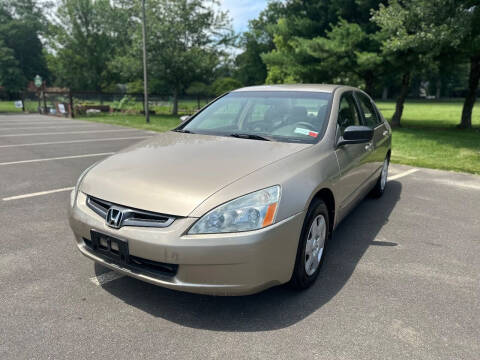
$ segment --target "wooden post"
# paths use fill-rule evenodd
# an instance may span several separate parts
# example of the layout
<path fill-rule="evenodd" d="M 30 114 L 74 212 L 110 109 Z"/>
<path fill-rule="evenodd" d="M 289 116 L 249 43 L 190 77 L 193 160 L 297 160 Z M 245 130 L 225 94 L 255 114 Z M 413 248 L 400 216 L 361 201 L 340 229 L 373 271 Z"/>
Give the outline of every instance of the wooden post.
<path fill-rule="evenodd" d="M 22 92 L 21 95 L 22 108 L 22 112 L 25 112 L 25 106 L 24 102 L 25 98 L 25 92 Z"/>
<path fill-rule="evenodd" d="M 38 111 L 41 115 L 42 112 L 41 107 L 41 90 L 38 90 L 37 97 L 38 95 Z"/>
<path fill-rule="evenodd" d="M 43 104 L 44 110 L 44 114 L 47 114 L 48 112 L 46 103 L 45 88 L 46 90 L 45 81 L 43 84 L 42 92 Z"/>
<path fill-rule="evenodd" d="M 69 99 L 69 116 L 70 118 L 74 118 L 74 109 L 73 98 L 71 90 L 69 89 L 68 95 Z"/>

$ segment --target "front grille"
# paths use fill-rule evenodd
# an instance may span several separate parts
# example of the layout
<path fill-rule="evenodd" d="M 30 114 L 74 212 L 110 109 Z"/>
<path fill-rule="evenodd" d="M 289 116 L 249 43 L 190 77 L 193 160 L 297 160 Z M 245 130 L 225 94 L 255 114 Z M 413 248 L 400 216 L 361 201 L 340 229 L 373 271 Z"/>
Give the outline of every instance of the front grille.
<path fill-rule="evenodd" d="M 87 196 L 86 205 L 106 221 L 108 210 L 113 207 L 122 212 L 122 218 L 120 223 L 116 227 L 128 226 L 151 227 L 168 227 L 175 221 L 176 217 L 153 212 L 145 211 L 133 208 L 130 208 L 107 201 L 91 196 Z"/>
<path fill-rule="evenodd" d="M 134 256 L 130 256 L 130 262 L 133 266 L 138 267 L 148 272 L 166 274 L 170 276 L 175 276 L 177 272 L 178 268 L 178 264 L 171 264 L 158 262 Z"/>
<path fill-rule="evenodd" d="M 105 218 L 108 210 L 111 207 L 112 203 L 108 202 L 89 196 L 87 196 L 87 206 L 88 206 L 95 212 L 99 215 Z"/>
<path fill-rule="evenodd" d="M 113 263 L 120 267 L 125 268 L 135 273 L 158 276 L 173 277 L 177 274 L 178 266 L 177 264 L 162 263 L 130 255 L 128 256 L 128 260 L 120 261 L 114 256 L 110 256 L 104 251 L 100 252 L 94 248 L 91 240 L 83 238 L 85 244 L 88 250 L 96 256 L 107 262 Z"/>

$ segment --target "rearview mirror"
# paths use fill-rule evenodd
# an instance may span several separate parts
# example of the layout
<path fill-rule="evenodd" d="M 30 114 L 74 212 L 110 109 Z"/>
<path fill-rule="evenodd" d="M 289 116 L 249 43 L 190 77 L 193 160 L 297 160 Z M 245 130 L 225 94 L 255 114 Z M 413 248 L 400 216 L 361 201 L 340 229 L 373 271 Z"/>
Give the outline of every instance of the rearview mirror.
<path fill-rule="evenodd" d="M 185 115 L 180 117 L 180 121 L 183 122 L 187 121 L 190 117 L 191 116 Z"/>
<path fill-rule="evenodd" d="M 357 144 L 370 142 L 372 140 L 374 132 L 370 127 L 364 126 L 348 126 L 344 131 L 343 136 L 339 140 L 336 147 L 342 146 L 348 144 Z"/>

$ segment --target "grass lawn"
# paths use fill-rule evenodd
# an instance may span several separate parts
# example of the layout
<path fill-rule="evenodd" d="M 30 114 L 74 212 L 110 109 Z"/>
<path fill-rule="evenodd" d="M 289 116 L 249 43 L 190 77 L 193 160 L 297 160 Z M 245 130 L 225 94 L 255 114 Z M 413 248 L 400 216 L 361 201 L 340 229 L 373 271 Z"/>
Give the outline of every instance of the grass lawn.
<path fill-rule="evenodd" d="M 411 101 L 406 102 L 402 120 L 402 127 L 394 130 L 393 141 L 392 161 L 396 163 L 424 167 L 474 173 L 480 174 L 480 104 L 478 100 L 473 113 L 473 130 L 460 130 L 455 127 L 459 123 L 462 107 L 462 101 Z M 114 124 L 161 132 L 171 129 L 179 124 L 179 118 L 169 115 L 157 115 L 151 116 L 151 124 L 146 124 L 143 115 L 105 114 L 80 117 L 84 120 Z M 393 115 L 395 103 L 378 101 L 378 105 L 384 116 L 389 119 Z M 18 112 L 22 110 L 14 107 L 13 101 L 2 101 L 0 105 L 0 112 Z"/>
<path fill-rule="evenodd" d="M 0 101 L 0 113 L 11 113 L 15 112 L 17 113 L 22 112 L 22 109 L 20 108 L 16 108 L 14 104 L 14 101 Z"/>
<path fill-rule="evenodd" d="M 144 115 L 106 114 L 100 114 L 98 115 L 93 115 L 78 117 L 83 120 L 119 125 L 141 129 L 162 132 L 169 130 L 177 126 L 180 122 L 179 117 L 168 115 L 150 115 L 150 124 L 146 124 Z"/>
<path fill-rule="evenodd" d="M 455 127 L 459 123 L 463 104 L 462 101 L 408 101 L 405 106 L 402 118 L 402 127 L 393 131 L 392 162 L 416 166 L 466 172 L 480 174 L 480 104 L 477 102 L 473 112 L 473 130 L 460 130 Z M 388 120 L 393 114 L 395 106 L 394 102 L 377 102 L 382 113 Z"/>
<path fill-rule="evenodd" d="M 74 103 L 78 105 L 81 104 L 85 105 L 92 104 L 98 104 L 109 105 L 110 107 L 124 111 L 138 112 L 143 111 L 143 100 L 127 95 L 123 99 L 118 97 L 119 100 L 113 101 L 104 100 L 102 103 L 99 98 L 95 99 L 91 99 L 87 101 L 83 101 L 74 97 Z M 171 113 L 173 108 L 173 103 L 172 99 L 159 99 L 154 96 L 149 100 L 149 109 L 160 115 L 167 115 Z M 200 101 L 189 99 L 179 99 L 178 106 L 178 113 L 182 115 L 187 114 L 191 114 L 196 111 L 200 107 L 202 107 L 210 101 L 206 99 L 200 99 Z"/>

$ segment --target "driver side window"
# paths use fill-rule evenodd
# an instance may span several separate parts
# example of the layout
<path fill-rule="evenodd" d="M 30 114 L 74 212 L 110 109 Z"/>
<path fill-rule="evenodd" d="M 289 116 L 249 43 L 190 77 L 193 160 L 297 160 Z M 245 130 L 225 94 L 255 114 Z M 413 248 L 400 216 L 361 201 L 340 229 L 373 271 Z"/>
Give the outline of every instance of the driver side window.
<path fill-rule="evenodd" d="M 337 128 L 339 132 L 340 136 L 343 136 L 344 130 L 349 126 L 360 125 L 360 119 L 353 95 L 351 92 L 342 95 L 339 108 L 337 123 Z"/>

